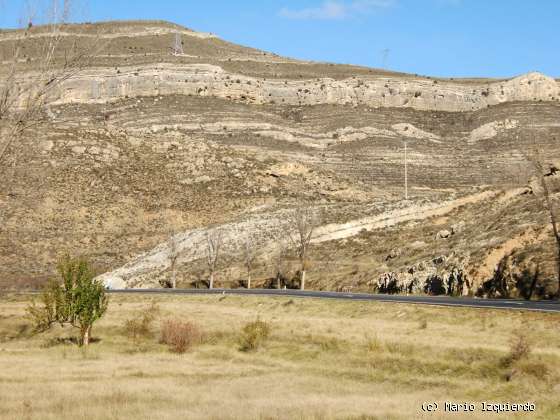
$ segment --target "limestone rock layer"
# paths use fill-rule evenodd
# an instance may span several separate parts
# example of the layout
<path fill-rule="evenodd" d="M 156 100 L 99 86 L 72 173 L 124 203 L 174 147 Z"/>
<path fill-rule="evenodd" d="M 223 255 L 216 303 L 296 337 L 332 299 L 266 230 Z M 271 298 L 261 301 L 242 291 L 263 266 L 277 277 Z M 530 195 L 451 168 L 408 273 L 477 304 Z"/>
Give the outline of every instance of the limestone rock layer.
<path fill-rule="evenodd" d="M 254 284 L 265 286 L 290 208 L 303 202 L 322 216 L 310 262 L 309 287 L 348 290 L 371 290 L 393 279 L 409 279 L 411 267 L 444 255 L 460 269 L 462 284 L 472 288 L 491 280 L 494 268 L 503 257 L 520 264 L 512 273 L 520 272 L 539 261 L 544 280 L 555 275 L 546 217 L 530 188 L 531 168 L 525 156 L 530 148 L 540 150 L 552 175 L 560 163 L 560 96 L 558 80 L 536 72 L 505 80 L 483 79 L 440 79 L 347 65 L 300 61 L 229 43 L 211 34 L 204 34 L 164 22 L 110 22 L 67 26 L 60 29 L 56 65 L 62 65 L 65 53 L 75 46 L 92 53 L 85 67 L 49 93 L 44 123 L 30 129 L 10 148 L 2 167 L 3 187 L 0 191 L 0 288 L 21 285 L 36 287 L 50 275 L 61 252 L 88 255 L 106 280 L 122 287 L 159 287 L 169 275 L 169 238 L 179 238 L 178 278 L 181 286 L 199 285 L 204 273 L 204 232 L 222 228 L 229 238 L 217 283 L 230 287 L 243 275 L 240 251 L 243 235 L 250 234 L 260 249 Z M 53 35 L 39 26 L 28 31 L 0 31 L 0 85 L 10 68 L 12 51 L 17 42 L 22 52 L 15 85 L 24 90 L 34 79 L 41 55 L 41 41 Z M 510 239 L 525 234 L 538 240 L 504 248 Z M 404 146 L 406 142 L 409 201 L 404 199 Z M 453 268 L 437 266 L 437 276 L 448 285 Z M 291 276 L 297 259 L 288 255 Z"/>

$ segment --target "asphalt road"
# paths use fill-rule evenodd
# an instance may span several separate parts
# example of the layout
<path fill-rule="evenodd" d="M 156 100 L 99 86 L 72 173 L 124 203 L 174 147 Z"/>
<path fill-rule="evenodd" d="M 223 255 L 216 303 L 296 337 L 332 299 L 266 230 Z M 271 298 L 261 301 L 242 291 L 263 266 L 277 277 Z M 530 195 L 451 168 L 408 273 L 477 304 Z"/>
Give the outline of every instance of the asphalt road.
<path fill-rule="evenodd" d="M 180 289 L 127 289 L 125 290 L 111 290 L 110 293 L 143 294 L 210 295 L 212 294 L 225 295 L 279 296 L 284 296 L 302 298 L 314 298 L 331 299 L 386 302 L 431 305 L 441 306 L 485 308 L 550 312 L 560 312 L 560 301 L 532 301 L 505 299 L 491 299 L 469 298 L 463 297 L 459 298 L 443 296 L 412 296 L 356 293 L 347 293 L 316 291 L 285 290 L 267 289 Z"/>

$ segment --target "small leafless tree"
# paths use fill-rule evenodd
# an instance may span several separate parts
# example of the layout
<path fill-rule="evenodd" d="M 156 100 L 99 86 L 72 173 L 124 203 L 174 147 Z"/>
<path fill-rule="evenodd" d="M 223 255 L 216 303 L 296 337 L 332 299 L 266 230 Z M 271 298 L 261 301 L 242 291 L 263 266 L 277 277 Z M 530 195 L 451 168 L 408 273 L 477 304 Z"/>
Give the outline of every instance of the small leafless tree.
<path fill-rule="evenodd" d="M 217 269 L 222 245 L 223 245 L 223 236 L 221 231 L 217 230 L 210 231 L 212 232 L 207 232 L 206 236 L 207 242 L 207 261 L 209 272 L 209 288 L 213 290 L 214 284 L 214 279 L 215 273 Z"/>
<path fill-rule="evenodd" d="M 245 267 L 247 271 L 247 288 L 251 290 L 252 270 L 253 270 L 256 257 L 255 255 L 254 244 L 252 238 L 247 234 L 244 240 L 244 249 L 243 247 L 244 255 L 244 259 Z"/>
<path fill-rule="evenodd" d="M 281 289 L 281 285 L 282 281 L 285 277 L 286 269 L 286 257 L 287 249 L 286 244 L 282 239 L 278 240 L 277 249 L 276 253 L 274 257 L 274 267 L 275 271 L 276 285 L 277 289 Z"/>
<path fill-rule="evenodd" d="M 169 259 L 171 274 L 171 287 L 176 290 L 177 285 L 176 280 L 177 262 L 179 254 L 178 247 L 178 240 L 176 235 L 174 231 L 172 231 L 171 234 L 169 248 L 170 246 L 169 255 Z"/>
<path fill-rule="evenodd" d="M 542 189 L 542 196 L 539 202 L 544 210 L 548 212 L 557 249 L 556 256 L 556 267 L 558 286 L 557 296 L 560 297 L 560 234 L 558 228 L 558 214 L 547 180 L 548 176 L 553 174 L 555 171 L 549 171 L 545 170 L 545 166 L 543 160 L 537 147 L 535 145 L 525 157 L 531 165 Z"/>
<path fill-rule="evenodd" d="M 15 33 L 13 42 L 10 49 L 0 50 L 0 62 L 8 63 L 4 69 L 0 69 L 0 164 L 5 158 L 9 149 L 25 131 L 45 121 L 51 112 L 48 108 L 51 94 L 58 86 L 81 71 L 91 59 L 93 49 L 101 46 L 94 40 L 87 46 L 74 42 L 71 46 L 63 45 L 64 36 L 61 30 L 62 26 L 68 21 L 71 9 L 71 0 L 52 0 L 48 11 L 46 12 L 48 23 L 39 27 L 34 27 L 30 24 L 20 33 Z M 33 70 L 25 73 L 25 80 L 21 79 L 22 68 L 26 66 L 29 59 L 23 52 L 25 42 L 33 42 L 39 49 L 39 54 L 33 58 Z M 33 36 L 38 32 L 42 36 Z M 2 7 L 0 1 L 0 13 Z"/>
<path fill-rule="evenodd" d="M 288 220 L 288 237 L 295 251 L 300 263 L 300 289 L 305 291 L 305 282 L 308 252 L 310 248 L 313 232 L 319 222 L 309 207 L 297 207 L 289 217 Z"/>
<path fill-rule="evenodd" d="M 534 272 L 532 276 L 529 292 L 526 297 L 527 300 L 531 300 L 531 299 L 533 295 L 537 284 L 539 280 L 540 272 L 540 267 L 538 263 L 537 262 Z"/>

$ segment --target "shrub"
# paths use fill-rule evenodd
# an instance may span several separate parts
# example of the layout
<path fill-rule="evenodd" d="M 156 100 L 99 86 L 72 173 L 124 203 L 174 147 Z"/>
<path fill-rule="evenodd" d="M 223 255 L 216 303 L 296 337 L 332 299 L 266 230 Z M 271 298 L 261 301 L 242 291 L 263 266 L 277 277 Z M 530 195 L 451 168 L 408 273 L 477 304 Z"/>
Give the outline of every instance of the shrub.
<path fill-rule="evenodd" d="M 534 362 L 528 361 L 519 364 L 519 371 L 527 375 L 530 375 L 538 379 L 544 379 L 550 372 L 549 366 L 544 362 L 540 361 Z"/>
<path fill-rule="evenodd" d="M 125 321 L 124 326 L 125 334 L 136 343 L 141 338 L 151 338 L 153 334 L 152 329 L 152 325 L 159 312 L 159 306 L 153 301 L 149 308 L 147 308 L 139 312 L 134 318 L 128 319 Z"/>
<path fill-rule="evenodd" d="M 366 343 L 366 347 L 368 352 L 372 353 L 376 353 L 382 351 L 383 349 L 383 345 L 381 341 L 379 340 L 377 336 L 374 336 L 370 338 L 367 338 Z"/>
<path fill-rule="evenodd" d="M 180 353 L 184 353 L 194 345 L 201 342 L 202 334 L 197 325 L 191 322 L 178 320 L 169 319 L 162 322 L 161 331 L 160 343 L 167 344 L 171 352 Z"/>
<path fill-rule="evenodd" d="M 240 339 L 240 350 L 245 352 L 254 351 L 261 347 L 266 340 L 269 336 L 271 330 L 270 325 L 266 322 L 258 320 L 248 323 L 243 327 Z"/>
<path fill-rule="evenodd" d="M 385 342 L 384 345 L 385 350 L 391 353 L 398 354 L 405 356 L 412 356 L 417 351 L 413 345 L 402 342 Z"/>
<path fill-rule="evenodd" d="M 315 340 L 315 341 L 320 347 L 322 351 L 334 351 L 339 349 L 340 345 L 340 344 L 339 340 L 333 337 L 320 337 Z"/>
<path fill-rule="evenodd" d="M 530 343 L 525 335 L 520 333 L 516 333 L 513 337 L 510 342 L 510 349 L 508 354 L 503 358 L 501 362 L 504 367 L 510 367 L 514 364 L 524 359 L 528 358 L 531 351 L 531 347 Z"/>

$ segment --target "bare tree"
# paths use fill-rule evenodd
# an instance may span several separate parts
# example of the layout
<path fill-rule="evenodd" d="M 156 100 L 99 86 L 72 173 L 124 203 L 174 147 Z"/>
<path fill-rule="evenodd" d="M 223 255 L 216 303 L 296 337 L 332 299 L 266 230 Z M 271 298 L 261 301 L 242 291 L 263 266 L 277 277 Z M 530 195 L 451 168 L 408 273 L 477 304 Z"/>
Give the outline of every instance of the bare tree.
<path fill-rule="evenodd" d="M 26 130 L 43 122 L 48 118 L 51 93 L 61 84 L 81 71 L 88 64 L 92 47 L 79 46 L 76 40 L 71 46 L 63 45 L 64 36 L 61 29 L 69 19 L 71 8 L 71 0 L 51 0 L 47 15 L 48 24 L 38 27 L 32 27 L 30 18 L 26 29 L 20 33 L 14 32 L 12 49 L 0 49 L 0 61 L 9 63 L 4 69 L 0 69 L 0 164 L 5 157 L 10 147 Z M 22 80 L 20 75 L 30 59 L 23 54 L 24 44 L 30 42 L 40 50 L 33 62 L 33 71 L 26 72 L 26 79 Z M 100 47 L 96 41 L 92 40 L 91 46 Z"/>
<path fill-rule="evenodd" d="M 213 290 L 214 282 L 214 276 L 217 268 L 220 255 L 221 249 L 223 242 L 223 236 L 221 231 L 217 230 L 213 230 L 212 232 L 207 232 L 206 236 L 207 240 L 207 261 L 209 272 L 209 288 Z"/>
<path fill-rule="evenodd" d="M 176 280 L 177 262 L 179 254 L 178 249 L 178 240 L 176 236 L 174 231 L 171 232 L 170 243 L 169 258 L 171 274 L 171 287 L 176 290 L 177 285 Z"/>
<path fill-rule="evenodd" d="M 537 147 L 534 147 L 529 154 L 525 154 L 526 158 L 532 166 L 536 176 L 542 189 L 542 199 L 539 201 L 544 209 L 548 212 L 553 233 L 557 248 L 556 257 L 556 266 L 558 286 L 557 296 L 560 297 L 560 234 L 558 228 L 558 223 L 557 210 L 553 200 L 551 192 L 546 178 L 554 173 L 556 170 L 546 171 L 543 160 Z"/>
<path fill-rule="evenodd" d="M 254 264 L 256 258 L 254 250 L 254 243 L 248 233 L 245 237 L 243 250 L 244 252 L 244 259 L 245 267 L 247 271 L 247 289 L 251 289 L 252 272 Z"/>
<path fill-rule="evenodd" d="M 288 237 L 294 247 L 300 263 L 300 289 L 305 291 L 305 283 L 307 260 L 308 253 L 310 248 L 312 235 L 318 221 L 309 207 L 297 207 L 289 217 L 288 219 L 289 225 Z"/>
<path fill-rule="evenodd" d="M 527 300 L 531 300 L 532 297 L 534 293 L 540 274 L 540 267 L 538 263 L 537 262 L 534 272 L 532 276 L 529 292 L 526 297 Z"/>
<path fill-rule="evenodd" d="M 286 253 L 287 251 L 285 242 L 283 240 L 279 240 L 278 242 L 276 254 L 274 258 L 274 265 L 276 281 L 276 285 L 277 289 L 281 289 L 281 283 L 283 278 L 285 278 L 286 264 Z"/>

